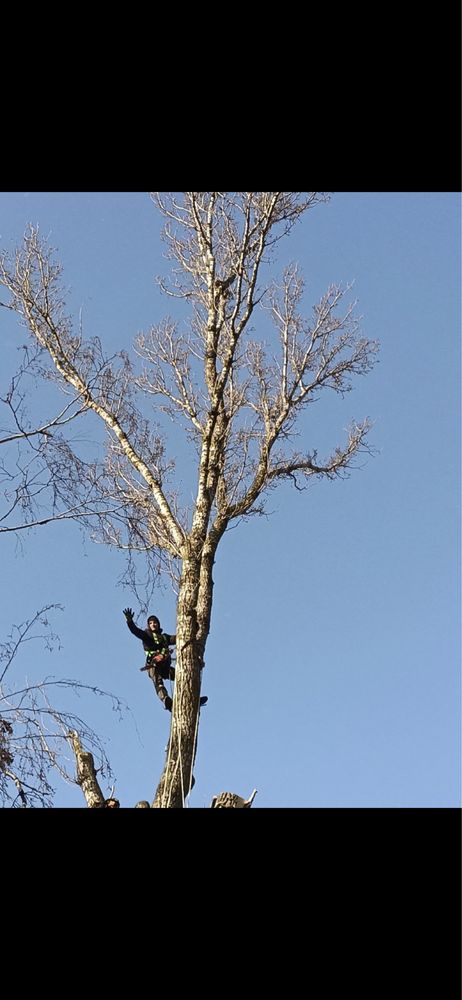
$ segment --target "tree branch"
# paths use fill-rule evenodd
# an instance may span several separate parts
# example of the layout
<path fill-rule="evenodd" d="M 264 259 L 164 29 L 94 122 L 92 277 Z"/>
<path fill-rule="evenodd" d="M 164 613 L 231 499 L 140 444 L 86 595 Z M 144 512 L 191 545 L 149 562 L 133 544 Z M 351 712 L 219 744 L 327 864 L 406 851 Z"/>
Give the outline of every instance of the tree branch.
<path fill-rule="evenodd" d="M 76 390 L 84 408 L 93 410 L 117 439 L 125 456 L 146 482 L 156 503 L 170 537 L 170 548 L 177 556 L 181 551 L 185 538 L 184 532 L 174 515 L 163 492 L 160 483 L 146 463 L 136 450 L 112 409 L 105 405 L 101 391 L 98 398 L 92 390 L 90 377 L 79 373 L 75 363 L 81 354 L 84 367 L 92 364 L 95 355 L 86 347 L 81 349 L 80 339 L 71 336 L 67 322 L 62 315 L 62 304 L 56 288 L 60 270 L 51 264 L 49 257 L 39 244 L 37 231 L 31 227 L 25 237 L 23 253 L 17 255 L 15 272 L 8 268 L 5 256 L 0 259 L 0 279 L 13 295 L 13 307 L 23 315 L 33 335 L 42 348 L 48 352 L 56 370 L 65 382 Z"/>
<path fill-rule="evenodd" d="M 70 731 L 68 735 L 69 742 L 75 754 L 77 769 L 77 782 L 81 787 L 88 806 L 90 808 L 105 807 L 105 799 L 97 780 L 93 757 L 91 753 L 84 750 L 81 743 L 78 733 L 75 731 Z"/>

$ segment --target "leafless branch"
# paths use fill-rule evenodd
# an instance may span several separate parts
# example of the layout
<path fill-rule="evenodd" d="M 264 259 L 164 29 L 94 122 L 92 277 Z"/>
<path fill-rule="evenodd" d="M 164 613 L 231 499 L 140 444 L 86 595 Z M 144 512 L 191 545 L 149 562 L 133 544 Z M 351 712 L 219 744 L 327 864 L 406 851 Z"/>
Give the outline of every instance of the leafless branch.
<path fill-rule="evenodd" d="M 57 635 L 51 631 L 47 615 L 52 610 L 62 610 L 61 605 L 55 604 L 50 604 L 37 611 L 32 618 L 19 626 L 13 626 L 12 633 L 5 641 L 0 644 L 0 663 L 5 662 L 5 665 L 0 676 L 0 684 L 3 680 L 5 675 L 18 651 L 21 644 L 33 640 L 39 639 L 44 640 L 46 648 L 51 650 L 55 644 L 59 641 Z M 44 634 L 30 634 L 37 623 L 47 630 Z"/>

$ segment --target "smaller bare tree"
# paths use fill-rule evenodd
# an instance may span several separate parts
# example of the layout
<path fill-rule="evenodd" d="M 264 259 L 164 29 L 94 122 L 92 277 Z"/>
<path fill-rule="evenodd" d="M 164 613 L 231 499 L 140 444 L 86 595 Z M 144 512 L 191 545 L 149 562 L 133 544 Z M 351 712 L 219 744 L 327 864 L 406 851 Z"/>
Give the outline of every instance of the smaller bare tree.
<path fill-rule="evenodd" d="M 95 768 L 108 785 L 111 780 L 112 772 L 101 739 L 85 721 L 73 711 L 57 707 L 58 698 L 63 694 L 87 692 L 108 697 L 113 707 L 120 715 L 124 707 L 118 698 L 97 688 L 68 679 L 57 680 L 48 676 L 38 683 L 15 687 L 11 685 L 7 688 L 4 679 L 20 649 L 28 642 L 40 640 L 51 650 L 59 639 L 51 629 L 48 613 L 60 606 L 51 605 L 41 609 L 29 620 L 13 628 L 10 635 L 0 646 L 0 663 L 2 667 L 0 686 L 0 801 L 4 807 L 52 807 L 56 789 L 53 777 L 59 777 L 72 784 L 81 785 L 81 773 L 69 753 L 69 743 L 75 753 L 77 744 L 81 750 L 90 748 L 97 761 Z"/>

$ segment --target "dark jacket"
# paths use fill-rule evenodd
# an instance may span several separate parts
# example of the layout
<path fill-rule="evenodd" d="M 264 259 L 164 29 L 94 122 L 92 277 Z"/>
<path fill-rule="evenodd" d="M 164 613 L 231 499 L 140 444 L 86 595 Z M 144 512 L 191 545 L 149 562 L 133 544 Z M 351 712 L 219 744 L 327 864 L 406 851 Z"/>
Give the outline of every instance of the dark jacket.
<path fill-rule="evenodd" d="M 126 619 L 130 632 L 142 641 L 144 650 L 148 653 L 162 653 L 170 655 L 168 647 L 175 644 L 176 640 L 176 636 L 161 632 L 155 633 L 148 629 L 144 630 L 137 627 L 131 619 Z"/>

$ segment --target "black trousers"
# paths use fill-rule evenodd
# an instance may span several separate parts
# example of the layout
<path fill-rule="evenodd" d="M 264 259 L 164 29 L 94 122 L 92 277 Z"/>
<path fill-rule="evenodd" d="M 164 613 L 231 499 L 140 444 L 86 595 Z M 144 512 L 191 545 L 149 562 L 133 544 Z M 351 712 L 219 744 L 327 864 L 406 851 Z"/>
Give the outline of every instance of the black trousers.
<path fill-rule="evenodd" d="M 159 697 L 163 702 L 168 695 L 168 693 L 163 682 L 168 679 L 173 681 L 175 678 L 175 669 L 171 665 L 171 661 L 158 664 L 153 661 L 148 670 L 148 673 L 155 686 L 156 692 Z"/>

